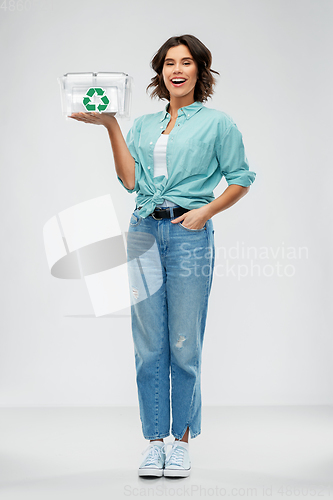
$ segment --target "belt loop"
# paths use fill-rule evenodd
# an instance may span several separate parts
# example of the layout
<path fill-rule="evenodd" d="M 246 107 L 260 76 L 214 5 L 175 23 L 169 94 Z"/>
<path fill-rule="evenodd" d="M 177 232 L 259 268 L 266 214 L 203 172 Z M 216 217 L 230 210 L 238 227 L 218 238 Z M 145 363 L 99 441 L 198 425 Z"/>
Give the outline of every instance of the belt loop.
<path fill-rule="evenodd" d="M 171 214 L 171 218 L 175 218 L 174 217 L 173 207 L 171 206 L 170 208 L 169 206 Z"/>

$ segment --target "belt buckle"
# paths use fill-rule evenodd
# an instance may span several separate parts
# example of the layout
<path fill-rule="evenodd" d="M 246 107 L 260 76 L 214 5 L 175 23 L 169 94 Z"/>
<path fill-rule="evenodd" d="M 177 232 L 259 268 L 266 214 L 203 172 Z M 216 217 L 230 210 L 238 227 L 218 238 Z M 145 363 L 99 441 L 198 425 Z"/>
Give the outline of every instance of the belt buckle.
<path fill-rule="evenodd" d="M 152 212 L 151 215 L 152 216 L 154 220 L 161 220 L 164 218 L 157 218 L 154 216 L 154 212 Z"/>

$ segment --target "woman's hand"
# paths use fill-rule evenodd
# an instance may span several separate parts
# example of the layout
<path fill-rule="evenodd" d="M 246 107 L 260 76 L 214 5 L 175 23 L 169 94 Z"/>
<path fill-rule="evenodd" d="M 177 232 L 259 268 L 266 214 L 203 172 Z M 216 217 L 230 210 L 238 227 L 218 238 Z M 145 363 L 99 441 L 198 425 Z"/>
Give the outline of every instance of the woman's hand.
<path fill-rule="evenodd" d="M 172 223 L 178 223 L 184 220 L 183 226 L 189 229 L 202 229 L 207 221 L 210 217 L 207 213 L 206 206 L 197 209 L 193 209 L 176 218 L 171 220 Z"/>
<path fill-rule="evenodd" d="M 115 119 L 115 114 L 117 113 L 104 113 L 92 112 L 88 113 L 80 112 L 78 113 L 73 113 L 69 117 L 85 123 L 89 123 L 99 125 L 103 125 L 107 128 L 111 125 Z"/>

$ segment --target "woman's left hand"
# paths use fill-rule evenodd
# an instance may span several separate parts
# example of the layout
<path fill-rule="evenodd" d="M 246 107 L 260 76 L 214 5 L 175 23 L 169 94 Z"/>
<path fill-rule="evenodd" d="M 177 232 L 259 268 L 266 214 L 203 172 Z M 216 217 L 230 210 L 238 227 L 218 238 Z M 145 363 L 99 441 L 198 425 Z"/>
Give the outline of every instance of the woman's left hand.
<path fill-rule="evenodd" d="M 183 226 L 189 229 L 202 229 L 209 218 L 207 214 L 206 210 L 204 210 L 205 206 L 197 209 L 193 209 L 176 218 L 171 220 L 172 223 L 178 223 L 184 220 Z"/>

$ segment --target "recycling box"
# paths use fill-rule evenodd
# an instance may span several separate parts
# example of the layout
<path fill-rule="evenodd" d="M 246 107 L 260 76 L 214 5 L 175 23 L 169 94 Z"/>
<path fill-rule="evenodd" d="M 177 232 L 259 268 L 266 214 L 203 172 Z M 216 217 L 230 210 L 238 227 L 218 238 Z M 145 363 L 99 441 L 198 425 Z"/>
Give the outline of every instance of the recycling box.
<path fill-rule="evenodd" d="M 131 89 L 132 79 L 128 74 L 119 72 L 100 72 L 98 73 L 68 73 L 58 79 L 61 89 L 62 110 L 66 116 L 78 112 L 115 112 L 118 117 L 130 118 L 131 94 Z"/>

